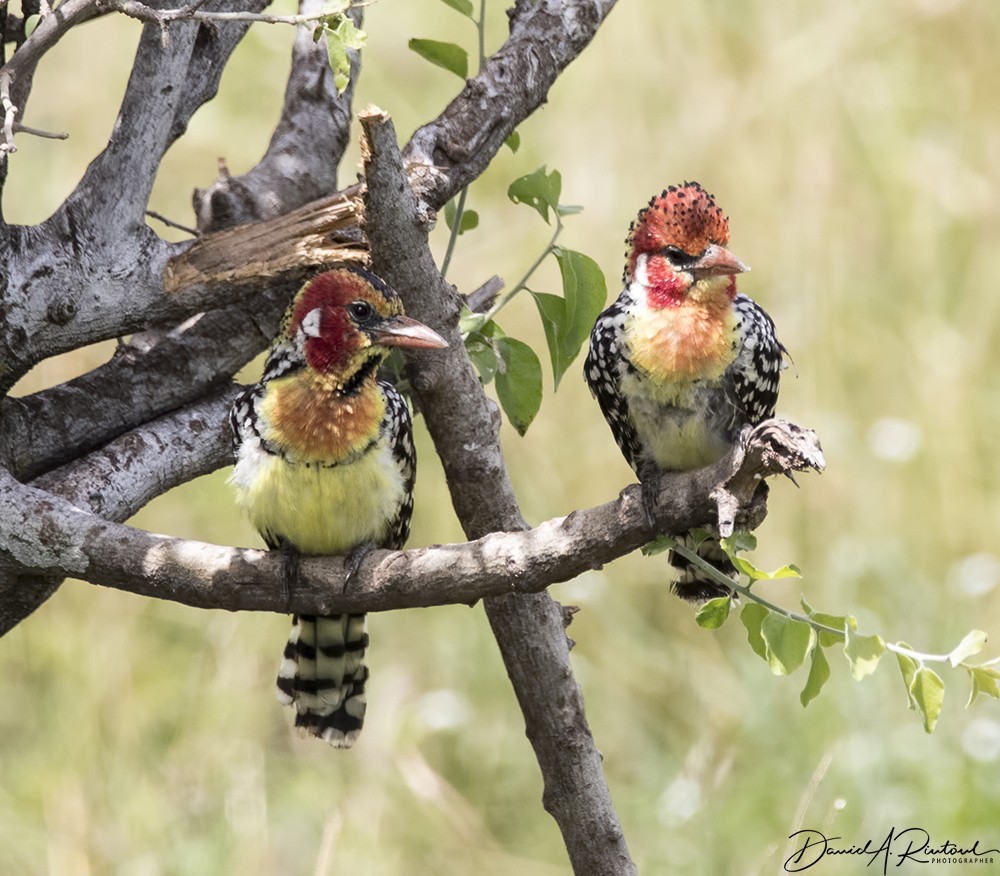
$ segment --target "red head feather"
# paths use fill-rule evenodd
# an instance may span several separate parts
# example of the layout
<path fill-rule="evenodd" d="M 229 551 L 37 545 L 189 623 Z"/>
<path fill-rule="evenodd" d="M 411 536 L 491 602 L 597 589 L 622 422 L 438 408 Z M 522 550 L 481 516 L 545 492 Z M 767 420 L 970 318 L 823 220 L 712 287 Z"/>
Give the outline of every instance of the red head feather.
<path fill-rule="evenodd" d="M 370 342 L 351 317 L 347 308 L 355 302 L 364 301 L 370 304 L 378 316 L 386 317 L 402 313 L 402 305 L 398 297 L 380 278 L 360 268 L 351 267 L 331 270 L 315 276 L 302 287 L 288 312 L 281 336 L 293 342 L 308 316 L 316 311 L 319 317 L 310 317 L 315 321 L 305 342 L 305 355 L 310 366 L 320 372 L 331 372 L 347 367 L 355 353 Z"/>
<path fill-rule="evenodd" d="M 628 240 L 628 275 L 633 276 L 637 258 L 640 254 L 658 252 L 669 246 L 675 246 L 691 256 L 698 256 L 711 244 L 725 246 L 729 239 L 728 221 L 712 195 L 696 182 L 686 182 L 680 186 L 671 186 L 649 201 L 649 205 L 641 211 L 631 228 Z"/>

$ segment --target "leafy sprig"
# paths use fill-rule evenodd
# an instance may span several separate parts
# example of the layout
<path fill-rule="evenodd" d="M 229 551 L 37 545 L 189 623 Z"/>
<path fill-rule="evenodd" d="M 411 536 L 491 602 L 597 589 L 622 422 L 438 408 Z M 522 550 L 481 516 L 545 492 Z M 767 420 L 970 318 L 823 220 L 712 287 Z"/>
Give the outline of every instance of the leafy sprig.
<path fill-rule="evenodd" d="M 584 254 L 558 244 L 563 228 L 562 217 L 581 212 L 578 206 L 561 204 L 561 174 L 556 170 L 548 171 L 544 166 L 515 180 L 508 188 L 508 196 L 512 202 L 529 206 L 554 228 L 550 241 L 517 283 L 483 313 L 467 313 L 460 324 L 470 353 L 484 384 L 496 378 L 498 398 L 512 425 L 523 435 L 539 409 L 542 397 L 542 369 L 536 353 L 527 345 L 505 335 L 496 323 L 496 315 L 519 294 L 526 291 L 533 297 L 541 319 L 549 352 L 555 388 L 580 351 L 607 297 L 607 288 L 603 273 L 595 261 Z M 562 296 L 533 290 L 529 286 L 532 277 L 548 257 L 556 258 L 562 281 Z"/>
<path fill-rule="evenodd" d="M 469 71 L 469 55 L 466 49 L 452 42 L 421 38 L 411 38 L 408 43 L 408 47 L 417 54 L 434 65 L 453 73 L 463 79 L 467 78 Z M 447 5 L 476 26 L 478 46 L 478 69 L 481 71 L 486 59 L 485 50 L 485 16 L 486 0 L 480 0 L 478 18 L 474 13 L 474 6 L 471 0 L 441 0 Z"/>
<path fill-rule="evenodd" d="M 343 94 L 350 81 L 350 61 L 347 50 L 359 50 L 364 47 L 367 37 L 366 32 L 358 28 L 350 17 L 346 14 L 353 4 L 352 0 L 328 0 L 321 11 L 323 15 L 316 21 L 313 31 L 313 39 L 317 42 L 325 35 L 329 63 L 334 75 L 334 81 L 338 94 Z"/>
<path fill-rule="evenodd" d="M 559 245 L 563 217 L 582 211 L 580 206 L 560 204 L 562 179 L 558 171 L 543 167 L 512 182 L 507 190 L 510 201 L 532 207 L 549 226 L 556 222 L 550 242 L 518 282 L 483 312 L 467 312 L 461 324 L 466 346 L 484 384 L 495 380 L 499 402 L 512 426 L 523 435 L 538 412 L 542 398 L 542 366 L 532 347 L 506 334 L 496 322 L 496 315 L 520 293 L 527 290 L 533 299 L 542 322 L 550 357 L 555 388 L 582 348 L 607 297 L 606 281 L 597 263 L 584 254 Z M 413 37 L 408 47 L 427 61 L 464 79 L 469 73 L 469 52 L 455 43 Z M 467 207 L 468 189 L 463 189 L 444 209 L 444 218 L 450 234 L 440 271 L 446 277 L 459 237 L 479 226 L 479 214 Z M 485 22 L 486 0 L 480 0 L 477 17 L 472 0 L 442 0 L 476 26 L 480 71 L 485 63 Z M 528 282 L 548 257 L 556 258 L 562 279 L 562 295 L 529 289 Z M 520 136 L 516 130 L 506 139 L 506 145 L 516 154 L 520 146 Z"/>
<path fill-rule="evenodd" d="M 748 600 L 739 612 L 752 650 L 766 662 L 774 675 L 788 675 L 809 660 L 809 672 L 799 698 L 804 707 L 816 698 L 832 673 L 826 650 L 839 648 L 848 662 L 853 679 L 860 681 L 875 672 L 886 652 L 894 654 L 905 686 L 908 707 L 918 712 L 926 732 L 932 733 L 943 707 L 945 682 L 929 664 L 944 664 L 967 671 L 971 687 L 966 707 L 971 707 L 982 694 L 1000 700 L 1000 657 L 977 665 L 967 661 L 981 651 L 987 640 L 987 633 L 972 629 L 950 652 L 943 654 L 922 653 L 903 642 L 888 643 L 880 635 L 861 635 L 855 617 L 818 612 L 801 596 L 802 614 L 774 604 L 752 590 L 757 581 L 801 576 L 797 568 L 791 565 L 766 573 L 738 553 L 756 547 L 756 540 L 748 533 L 738 533 L 720 542 L 736 569 L 747 578 L 746 583 L 734 582 L 688 547 L 665 535 L 644 550 L 649 554 L 670 548 L 718 582 Z M 711 599 L 699 608 L 695 620 L 702 628 L 717 629 L 723 625 L 737 605 L 733 595 Z"/>

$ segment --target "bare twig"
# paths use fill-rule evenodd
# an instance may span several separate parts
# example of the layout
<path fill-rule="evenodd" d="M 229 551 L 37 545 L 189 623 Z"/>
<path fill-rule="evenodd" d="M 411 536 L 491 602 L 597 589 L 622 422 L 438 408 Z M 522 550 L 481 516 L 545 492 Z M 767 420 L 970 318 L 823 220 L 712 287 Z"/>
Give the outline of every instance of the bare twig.
<path fill-rule="evenodd" d="M 155 9 L 137 0 L 96 0 L 101 8 L 110 9 L 144 22 L 165 26 L 175 22 L 192 21 L 206 23 L 231 22 L 294 25 L 294 26 L 312 24 L 330 16 L 330 11 L 318 11 L 313 13 L 292 15 L 280 15 L 240 11 L 222 12 L 206 11 L 202 9 L 205 1 L 171 9 Z M 352 3 L 342 11 L 346 13 L 348 9 L 365 6 L 367 3 Z"/>
<path fill-rule="evenodd" d="M 0 160 L 6 155 L 17 151 L 14 142 L 14 129 L 18 108 L 13 104 L 10 93 L 11 75 L 8 70 L 4 69 L 0 71 L 0 101 L 4 110 L 3 139 L 0 143 Z"/>
<path fill-rule="evenodd" d="M 6 160 L 6 155 L 17 150 L 14 141 L 15 127 L 14 123 L 26 99 L 31 78 L 41 57 L 58 42 L 65 33 L 75 25 L 98 13 L 98 0 L 67 0 L 54 10 L 48 10 L 40 16 L 39 22 L 29 37 L 20 45 L 0 71 L 0 92 L 4 114 L 3 139 L 0 143 L 0 161 Z"/>
<path fill-rule="evenodd" d="M 196 238 L 200 236 L 200 232 L 196 229 L 177 222 L 155 211 L 150 210 L 146 210 L 145 215 L 156 220 L 169 227 L 186 232 Z"/>

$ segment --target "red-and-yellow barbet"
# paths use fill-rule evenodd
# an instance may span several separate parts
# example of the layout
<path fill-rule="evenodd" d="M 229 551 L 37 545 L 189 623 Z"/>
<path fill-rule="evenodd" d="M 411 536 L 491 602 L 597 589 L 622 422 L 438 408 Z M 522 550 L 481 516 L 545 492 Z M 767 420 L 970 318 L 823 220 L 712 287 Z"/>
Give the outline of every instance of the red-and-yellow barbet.
<path fill-rule="evenodd" d="M 736 275 L 749 270 L 728 248 L 728 221 L 712 196 L 695 181 L 668 188 L 650 200 L 630 228 L 623 292 L 596 320 L 584 369 L 586 379 L 626 459 L 644 485 L 644 498 L 648 502 L 661 472 L 694 470 L 717 461 L 730 450 L 744 428 L 773 416 L 784 352 L 768 314 L 750 298 L 736 292 Z M 680 572 L 673 589 L 683 598 L 699 602 L 730 591 L 684 558 L 672 553 L 671 562 Z M 735 570 L 715 538 L 698 544 L 697 553 L 735 581 Z"/>
<path fill-rule="evenodd" d="M 283 572 L 290 575 L 297 555 L 344 555 L 349 569 L 372 547 L 400 549 L 409 534 L 416 460 L 409 412 L 403 397 L 392 385 L 378 380 L 378 369 L 393 347 L 432 348 L 447 346 L 444 340 L 427 326 L 405 316 L 399 297 L 380 279 L 362 268 L 348 267 L 323 273 L 308 281 L 293 300 L 269 354 L 261 381 L 247 389 L 235 402 L 231 415 L 236 463 L 231 479 L 238 500 L 269 548 L 283 551 Z M 277 678 L 277 696 L 282 703 L 296 707 L 295 725 L 337 747 L 350 747 L 359 735 L 365 714 L 366 650 L 368 639 L 364 613 L 329 616 L 296 615 Z"/>

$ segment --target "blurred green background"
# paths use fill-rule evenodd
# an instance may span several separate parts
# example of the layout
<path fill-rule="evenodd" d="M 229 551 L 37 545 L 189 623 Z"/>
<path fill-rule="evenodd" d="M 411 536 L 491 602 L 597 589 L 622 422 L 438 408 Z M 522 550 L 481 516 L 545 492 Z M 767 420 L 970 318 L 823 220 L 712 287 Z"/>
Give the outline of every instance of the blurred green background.
<path fill-rule="evenodd" d="M 466 293 L 496 273 L 515 283 L 551 234 L 534 212 L 506 201 L 508 182 L 546 162 L 563 174 L 563 201 L 586 209 L 568 220 L 563 244 L 594 256 L 617 294 L 627 225 L 652 193 L 687 178 L 705 183 L 730 214 L 733 250 L 754 269 L 740 284 L 772 313 L 796 364 L 785 376 L 779 410 L 822 435 L 828 472 L 776 484 L 755 560 L 765 567 L 794 561 L 806 578 L 766 588 L 771 598 L 793 607 L 801 590 L 819 610 L 857 614 L 861 629 L 927 651 L 948 652 L 971 627 L 1000 636 L 1000 307 L 995 264 L 1000 236 L 1000 5 L 970 0 L 621 1 L 595 40 L 552 89 L 548 104 L 521 126 L 522 149 L 502 152 L 468 197 L 481 226 L 461 239 L 449 277 Z M 455 607 L 372 616 L 368 723 L 359 745 L 347 754 L 295 736 L 271 689 L 288 622 L 280 616 L 199 611 L 71 582 L 0 645 L 0 873 L 63 874 L 562 874 L 569 870 L 557 829 L 540 805 L 541 781 L 482 608 Z M 643 873 L 776 873 L 789 853 L 788 834 L 809 827 L 857 844 L 915 825 L 934 838 L 1000 848 L 1000 706 L 991 699 L 965 712 L 966 673 L 939 667 L 947 686 L 944 713 L 932 737 L 909 710 L 893 657 L 859 685 L 832 651 L 833 679 L 806 711 L 798 703 L 805 672 L 780 680 L 749 649 L 738 620 L 714 634 L 695 627 L 692 610 L 669 594 L 664 559 L 632 556 L 552 590 L 553 597 L 582 607 L 571 628 L 574 664 L 632 853 Z M 25 123 L 71 133 L 67 143 L 20 137 L 3 206 L 9 222 L 36 223 L 55 210 L 109 136 L 138 36 L 138 23 L 111 17 L 76 29 L 46 58 L 38 75 Z M 219 155 L 236 174 L 250 168 L 266 147 L 284 92 L 292 30 L 255 25 L 226 72 L 218 98 L 202 110 L 164 164 L 150 208 L 191 224 L 190 191 L 213 180 Z M 632 478 L 580 377 L 577 363 L 554 396 L 548 374 L 542 411 L 524 440 L 506 428 L 503 444 L 525 515 L 533 523 L 614 498 Z M 459 80 L 406 50 L 409 37 L 450 38 L 474 50 L 474 28 L 437 0 L 379 0 L 365 9 L 369 42 L 355 107 L 375 102 L 392 114 L 403 141 L 459 90 Z M 223 544 L 261 544 L 234 509 L 222 471 L 157 499 L 133 523 L 154 530 Z M 461 538 L 432 448 L 418 422 L 421 459 L 412 546 Z M 40 365 L 16 390 L 29 393 L 95 366 L 109 356 L 107 344 Z M 547 356 L 533 304 L 524 298 L 502 313 L 500 324 Z M 505 36 L 504 3 L 489 3 L 488 52 Z M 818 864 L 816 873 L 856 873 L 867 858 Z M 559 291 L 554 261 L 531 285 Z M 341 167 L 341 184 L 353 181 L 357 147 Z"/>

